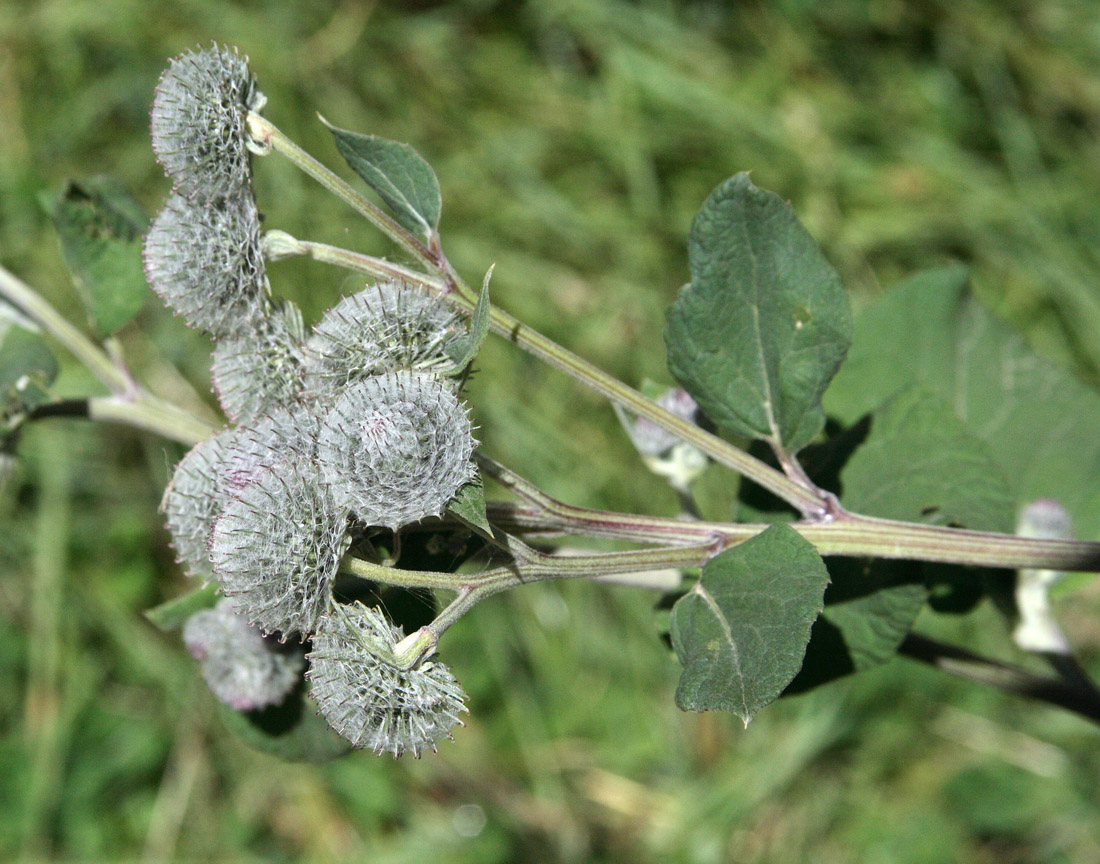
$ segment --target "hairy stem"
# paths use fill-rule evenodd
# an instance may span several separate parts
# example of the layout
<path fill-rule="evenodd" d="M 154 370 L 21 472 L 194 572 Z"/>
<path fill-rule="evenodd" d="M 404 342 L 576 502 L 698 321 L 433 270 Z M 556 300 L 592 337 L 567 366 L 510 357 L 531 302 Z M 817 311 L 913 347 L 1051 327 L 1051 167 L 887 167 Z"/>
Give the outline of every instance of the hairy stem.
<path fill-rule="evenodd" d="M 1100 543 L 1074 540 L 1047 540 L 894 521 L 848 514 L 830 523 L 799 522 L 791 525 L 824 556 L 874 557 L 1017 569 L 1029 567 L 1094 572 L 1100 572 Z M 716 541 L 719 550 L 747 540 L 766 528 L 765 524 L 705 522 L 610 512 L 577 507 L 559 502 L 523 478 L 479 451 L 476 457 L 482 471 L 529 503 L 531 507 L 503 504 L 490 504 L 489 519 L 503 528 L 523 532 L 552 532 L 629 540 L 634 542 L 685 544 Z"/>

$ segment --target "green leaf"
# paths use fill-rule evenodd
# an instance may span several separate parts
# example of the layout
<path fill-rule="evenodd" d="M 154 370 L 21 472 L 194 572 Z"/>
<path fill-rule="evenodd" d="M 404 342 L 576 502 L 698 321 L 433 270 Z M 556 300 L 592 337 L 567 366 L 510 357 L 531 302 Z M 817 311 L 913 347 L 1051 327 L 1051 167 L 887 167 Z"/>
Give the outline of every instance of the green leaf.
<path fill-rule="evenodd" d="M 996 319 L 967 293 L 967 272 L 957 267 L 920 274 L 892 290 L 857 317 L 853 352 L 826 395 L 827 410 L 847 422 L 856 419 L 898 391 L 915 384 L 942 396 L 971 431 L 985 443 L 994 462 L 999 466 L 1016 504 L 1047 496 L 1059 500 L 1072 516 L 1078 537 L 1100 536 L 1100 396 L 1067 371 L 1037 356 L 1016 332 Z"/>
<path fill-rule="evenodd" d="M 668 311 L 665 335 L 670 371 L 716 424 L 736 434 L 765 439 L 793 454 L 807 444 L 824 426 L 821 396 L 845 356 L 851 341 L 851 316 L 848 299 L 832 267 L 786 203 L 772 193 L 756 188 L 744 173 L 726 180 L 710 195 L 693 222 L 689 244 L 691 280 Z"/>
<path fill-rule="evenodd" d="M 331 730 L 324 719 L 318 714 L 316 704 L 308 697 L 304 680 L 280 704 L 256 711 L 244 712 L 235 710 L 221 702 L 217 702 L 219 716 L 227 727 L 251 747 L 289 761 L 302 762 L 324 762 L 345 754 L 351 749 L 351 744 Z"/>
<path fill-rule="evenodd" d="M 493 270 L 492 266 L 484 278 L 483 285 L 476 304 L 469 321 L 469 330 L 463 338 L 448 345 L 446 349 L 448 355 L 454 362 L 454 370 L 461 373 L 475 358 L 489 333 L 490 319 L 489 283 Z"/>
<path fill-rule="evenodd" d="M 33 407 L 49 399 L 48 389 L 56 379 L 59 369 L 56 358 L 41 336 L 20 326 L 2 312 L 7 307 L 0 303 L 0 420 L 7 413 Z"/>
<path fill-rule="evenodd" d="M 940 397 L 914 387 L 892 398 L 873 415 L 871 431 L 865 443 L 854 454 L 841 473 L 844 505 L 854 511 L 887 518 L 1011 533 L 1014 521 L 1014 500 L 1000 467 L 994 462 L 986 445 L 977 438 Z"/>
<path fill-rule="evenodd" d="M 334 127 L 323 120 L 333 134 L 338 151 L 355 173 L 375 190 L 392 211 L 397 221 L 408 230 L 427 239 L 438 226 L 442 203 L 438 180 L 433 169 L 410 145 L 377 136 L 358 133 Z"/>
<path fill-rule="evenodd" d="M 109 177 L 98 176 L 83 180 L 70 180 L 51 203 L 48 211 L 60 236 L 64 260 L 84 301 L 93 325 L 100 336 L 105 337 L 113 334 L 130 321 L 140 310 L 148 294 L 142 263 L 141 244 L 149 223 L 140 207 L 121 183 Z"/>
<path fill-rule="evenodd" d="M 941 398 L 914 387 L 892 398 L 873 415 L 870 434 L 841 471 L 842 502 L 849 510 L 879 517 L 997 531 L 1012 530 L 1014 502 L 1001 470 L 993 461 L 985 444 L 972 434 Z M 829 558 L 828 567 L 832 581 L 825 595 L 825 608 L 814 628 L 804 667 L 788 692 L 798 692 L 847 674 L 871 668 L 891 660 L 929 597 L 924 578 L 928 570 L 915 562 Z"/>
<path fill-rule="evenodd" d="M 462 486 L 448 505 L 447 511 L 471 527 L 488 535 L 492 535 L 492 528 L 487 518 L 486 507 L 483 485 L 480 477 Z"/>
<path fill-rule="evenodd" d="M 673 645 L 683 668 L 676 694 L 677 705 L 684 710 L 723 710 L 735 712 L 747 724 L 760 709 L 774 700 L 795 676 L 801 666 L 813 622 L 821 612 L 828 573 L 813 546 L 787 525 L 773 525 L 757 536 L 716 556 L 704 566 L 699 582 L 673 606 L 670 631 Z"/>
<path fill-rule="evenodd" d="M 182 628 L 188 618 L 200 611 L 213 607 L 218 599 L 217 586 L 212 583 L 192 590 L 181 596 L 165 602 L 144 612 L 144 616 L 156 627 L 163 632 L 170 632 Z"/>

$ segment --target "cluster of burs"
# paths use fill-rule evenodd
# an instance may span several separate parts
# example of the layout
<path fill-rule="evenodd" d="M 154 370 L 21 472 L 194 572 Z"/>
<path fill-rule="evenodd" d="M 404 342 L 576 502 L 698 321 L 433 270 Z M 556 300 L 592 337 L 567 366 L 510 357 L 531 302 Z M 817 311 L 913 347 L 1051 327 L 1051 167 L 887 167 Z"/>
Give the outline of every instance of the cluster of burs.
<path fill-rule="evenodd" d="M 224 600 L 188 620 L 183 635 L 214 695 L 240 711 L 279 704 L 298 683 L 305 664 L 312 694 L 330 726 L 356 746 L 399 755 L 432 747 L 458 723 L 465 695 L 445 665 L 428 659 L 409 669 L 396 662 L 393 648 L 405 635 L 378 608 L 336 601 L 332 588 L 340 563 L 354 538 L 380 528 L 396 530 L 442 512 L 461 487 L 475 477 L 473 429 L 459 394 L 460 370 L 449 351 L 466 333 L 465 323 L 443 299 L 401 283 L 378 283 L 340 301 L 307 334 L 297 308 L 270 298 L 259 215 L 251 187 L 249 115 L 264 104 L 244 57 L 216 46 L 178 56 L 160 78 L 152 113 L 153 149 L 175 187 L 146 238 L 144 253 L 148 282 L 170 308 L 214 339 L 213 387 L 231 425 L 196 446 L 177 466 L 161 505 L 180 560 L 192 576 L 217 579 Z M 312 650 L 293 649 L 308 638 Z"/>

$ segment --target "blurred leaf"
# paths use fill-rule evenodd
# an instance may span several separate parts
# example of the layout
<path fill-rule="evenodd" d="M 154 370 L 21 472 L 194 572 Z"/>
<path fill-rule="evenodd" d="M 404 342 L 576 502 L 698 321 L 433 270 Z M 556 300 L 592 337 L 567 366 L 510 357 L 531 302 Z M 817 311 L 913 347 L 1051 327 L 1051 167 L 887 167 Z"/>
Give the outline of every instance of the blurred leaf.
<path fill-rule="evenodd" d="M 317 712 L 316 704 L 307 695 L 304 679 L 281 704 L 252 712 L 236 711 L 223 703 L 217 702 L 219 716 L 227 727 L 251 747 L 289 761 L 302 762 L 325 762 L 351 751 L 351 745 L 330 729 L 325 721 Z"/>
<path fill-rule="evenodd" d="M 1038 357 L 1013 330 L 998 321 L 967 293 L 967 271 L 957 267 L 921 273 L 888 292 L 881 300 L 863 311 L 856 322 L 853 350 L 825 397 L 829 412 L 850 422 L 901 390 L 916 384 L 938 394 L 950 404 L 958 418 L 983 442 L 1008 483 L 1012 499 L 1016 503 L 1045 497 L 1056 498 L 1073 517 L 1079 537 L 1094 537 L 1100 530 L 1100 396 L 1066 371 Z M 1011 520 L 997 525 L 1011 528 Z"/>
<path fill-rule="evenodd" d="M 49 398 L 48 389 L 56 379 L 59 369 L 56 358 L 41 336 L 0 316 L 0 418 L 13 409 L 19 410 L 40 404 Z"/>
<path fill-rule="evenodd" d="M 137 203 L 122 184 L 110 177 L 98 176 L 83 180 L 70 180 L 49 205 L 49 213 L 60 236 L 64 260 L 84 301 L 93 325 L 101 337 L 110 336 L 130 321 L 140 310 L 148 294 L 141 254 L 142 238 L 148 226 L 148 220 Z"/>
<path fill-rule="evenodd" d="M 669 369 L 714 423 L 736 434 L 769 440 L 793 453 L 807 444 L 824 426 L 820 397 L 846 355 L 851 339 L 851 315 L 846 295 L 834 270 L 786 203 L 772 193 L 754 187 L 746 174 L 738 174 L 721 184 L 709 197 L 693 221 L 688 249 L 692 279 L 668 311 L 665 333 Z"/>
<path fill-rule="evenodd" d="M 433 169 L 410 145 L 377 136 L 358 133 L 333 126 L 324 121 L 334 136 L 337 149 L 349 165 L 389 206 L 398 222 L 411 232 L 427 239 L 438 226 L 442 203 L 438 180 Z"/>
<path fill-rule="evenodd" d="M 218 599 L 217 586 L 212 583 L 193 590 L 179 597 L 165 602 L 145 611 L 144 615 L 154 626 L 164 632 L 170 632 L 181 628 L 187 620 L 195 613 L 212 607 Z"/>
<path fill-rule="evenodd" d="M 476 357 L 489 332 L 490 316 L 489 282 L 492 274 L 492 267 L 486 274 L 476 305 L 469 320 L 469 331 L 463 338 L 447 345 L 447 354 L 454 362 L 456 371 L 463 371 Z"/>
<path fill-rule="evenodd" d="M 670 635 L 683 668 L 676 694 L 677 705 L 684 710 L 723 710 L 735 712 L 747 724 L 760 709 L 777 698 L 801 667 L 812 624 L 822 610 L 823 594 L 829 578 L 825 566 L 812 545 L 786 525 L 773 525 L 757 536 L 716 556 L 704 566 L 699 583 L 672 608 Z"/>

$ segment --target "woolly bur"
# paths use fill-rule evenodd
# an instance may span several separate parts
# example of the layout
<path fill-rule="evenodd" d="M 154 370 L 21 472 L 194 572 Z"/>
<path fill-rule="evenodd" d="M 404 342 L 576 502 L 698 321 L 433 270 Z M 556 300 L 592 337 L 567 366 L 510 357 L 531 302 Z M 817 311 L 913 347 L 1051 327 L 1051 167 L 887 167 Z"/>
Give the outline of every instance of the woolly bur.
<path fill-rule="evenodd" d="M 237 710 L 250 711 L 281 703 L 298 682 L 305 663 L 300 648 L 282 645 L 251 627 L 237 611 L 233 601 L 227 598 L 221 600 L 214 608 L 201 611 L 190 617 L 184 625 L 182 636 L 187 649 L 200 663 L 203 677 L 211 691 L 219 700 Z"/>
<path fill-rule="evenodd" d="M 403 631 L 389 622 L 380 610 L 357 602 L 347 607 L 337 607 L 321 621 L 309 655 L 311 692 L 328 724 L 355 747 L 399 757 L 409 751 L 417 758 L 425 747 L 434 750 L 437 742 L 450 736 L 464 708 L 465 694 L 449 669 L 440 662 L 424 661 L 414 668 L 402 669 L 394 661 L 394 647 L 403 637 Z"/>
<path fill-rule="evenodd" d="M 232 337 L 254 327 L 267 311 L 267 282 L 260 240 L 260 218 L 254 201 L 248 192 L 211 200 L 192 200 L 174 192 L 166 201 L 147 235 L 144 246 L 145 271 L 149 284 L 167 306 L 183 317 L 188 325 L 209 332 L 216 338 Z"/>
<path fill-rule="evenodd" d="M 187 52 L 173 59 L 158 83 L 151 116 L 152 146 L 159 162 L 182 195 L 209 199 L 237 194 L 250 183 L 249 151 L 252 146 L 247 135 L 247 117 L 250 112 L 261 110 L 266 100 L 249 71 L 247 58 L 215 44 L 211 49 Z"/>
<path fill-rule="evenodd" d="M 268 633 L 297 634 L 303 639 L 315 630 L 331 601 L 331 584 L 347 544 L 347 511 L 335 503 L 313 464 L 291 454 L 267 467 L 257 468 L 225 506 L 211 536 L 210 554 L 213 570 L 225 595 L 233 597 L 242 615 Z"/>
<path fill-rule="evenodd" d="M 306 373 L 308 386 L 315 391 L 330 390 L 369 376 L 404 370 L 425 372 L 453 366 L 446 350 L 465 334 L 465 325 L 445 301 L 419 288 L 395 282 L 380 282 L 344 299 L 322 317 L 307 345 Z"/>
<path fill-rule="evenodd" d="M 338 501 L 352 510 L 362 523 L 395 529 L 441 513 L 460 487 L 475 476 L 471 459 L 475 444 L 471 424 L 464 407 L 447 384 L 432 376 L 404 372 L 364 379 L 349 386 L 322 418 L 317 454 L 325 478 Z"/>

